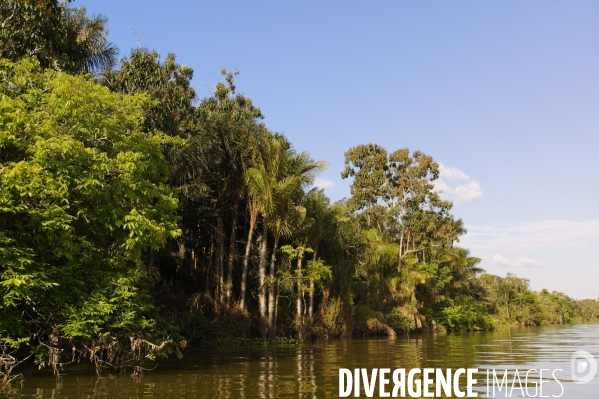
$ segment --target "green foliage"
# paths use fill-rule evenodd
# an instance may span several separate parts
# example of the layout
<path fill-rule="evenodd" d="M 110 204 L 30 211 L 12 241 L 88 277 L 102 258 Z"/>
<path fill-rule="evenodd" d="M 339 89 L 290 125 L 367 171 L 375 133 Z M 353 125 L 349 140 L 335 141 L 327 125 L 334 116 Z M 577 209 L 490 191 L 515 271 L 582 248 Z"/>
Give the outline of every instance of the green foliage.
<path fill-rule="evenodd" d="M 457 331 L 466 331 L 489 330 L 495 329 L 495 324 L 490 316 L 488 316 L 486 310 L 478 303 L 473 301 L 469 298 L 460 297 L 455 300 L 448 300 L 447 303 L 436 315 L 438 323 L 448 330 Z"/>
<path fill-rule="evenodd" d="M 573 315 L 572 320 L 576 322 L 599 322 L 599 301 L 591 299 L 583 299 L 572 303 L 573 311 Z"/>
<path fill-rule="evenodd" d="M 37 57 L 43 66 L 49 66 L 53 58 L 58 58 L 57 50 L 63 46 L 66 40 L 66 33 L 63 28 L 64 8 L 58 0 L 34 0 L 30 1 L 16 0 L 5 0 L 0 3 L 0 58 L 5 58 L 15 61 L 28 56 Z"/>
<path fill-rule="evenodd" d="M 438 192 L 434 190 L 433 182 L 439 177 L 438 165 L 432 158 L 416 150 L 411 155 L 409 149 L 401 149 L 389 154 L 379 145 L 369 144 L 353 147 L 345 153 L 345 169 L 342 174 L 343 178 L 353 177 L 351 188 L 352 196 L 348 201 L 349 211 L 358 212 L 359 219 L 365 228 L 375 228 L 399 245 L 398 252 L 400 258 L 430 247 L 452 242 L 464 232 L 460 221 L 455 222 L 449 213 L 452 203 L 441 200 Z"/>
<path fill-rule="evenodd" d="M 70 0 L 63 2 L 52 0 L 15 1 L 9 0 L 0 3 L 0 57 L 16 61 L 26 57 L 35 57 L 43 67 L 52 67 L 59 70 L 88 73 L 101 71 L 112 65 L 119 49 L 107 40 L 107 18 L 102 15 L 87 15 L 84 7 L 73 8 L 68 6 Z"/>
<path fill-rule="evenodd" d="M 481 302 L 485 304 L 488 312 L 501 324 L 514 325 L 530 325 L 563 324 L 574 322 L 598 322 L 599 308 L 598 302 L 593 300 L 576 301 L 559 292 L 550 292 L 544 289 L 540 292 L 534 292 L 530 290 L 528 280 L 519 278 L 511 273 L 504 278 L 483 273 L 478 279 L 478 283 L 484 292 Z"/>
<path fill-rule="evenodd" d="M 108 32 L 107 26 L 108 20 L 105 16 L 100 14 L 94 15 L 87 15 L 85 7 L 65 7 L 62 25 L 63 30 L 66 31 L 66 38 L 61 50 L 72 64 L 74 71 L 85 73 L 99 72 L 111 68 L 118 54 L 118 48 L 107 40 Z"/>
<path fill-rule="evenodd" d="M 272 284 L 277 284 L 283 293 L 287 292 L 292 293 L 295 287 L 299 285 L 301 291 L 308 292 L 312 290 L 321 288 L 332 279 L 332 271 L 330 266 L 324 264 L 322 259 L 308 261 L 305 268 L 292 270 L 289 268 L 282 267 L 277 274 L 277 278 L 267 283 Z M 295 248 L 289 244 L 280 248 L 283 254 L 287 255 L 289 260 L 297 259 L 298 253 L 309 253 L 314 252 L 309 248 L 305 248 L 301 247 Z"/>
<path fill-rule="evenodd" d="M 325 283 L 331 281 L 332 275 L 331 267 L 324 264 L 324 260 L 320 259 L 309 261 L 307 267 L 305 274 L 305 278 L 312 283 L 318 288 L 322 287 Z"/>
<path fill-rule="evenodd" d="M 190 341 L 190 343 L 197 345 L 215 345 L 221 347 L 241 347 L 245 346 L 281 344 L 293 345 L 299 343 L 297 339 L 279 337 L 276 339 L 264 341 L 258 338 L 248 338 L 248 334 L 251 321 L 248 315 L 240 312 L 234 312 L 216 321 L 211 320 L 198 311 L 193 313 L 189 323 L 182 332 Z"/>
<path fill-rule="evenodd" d="M 129 57 L 122 59 L 119 70 L 106 70 L 101 78 L 101 82 L 113 91 L 129 95 L 140 93 L 145 93 L 152 99 L 144 105 L 143 126 L 146 132 L 160 131 L 171 136 L 187 136 L 189 125 L 194 123 L 192 102 L 196 100 L 196 94 L 190 83 L 193 76 L 193 69 L 185 65 L 181 66 L 175 62 L 176 56 L 170 52 L 163 63 L 160 62 L 160 55 L 156 52 L 141 48 L 132 51 Z"/>
<path fill-rule="evenodd" d="M 35 61 L 27 59 L 17 63 L 0 61 L 0 282 L 3 294 L 0 300 L 0 340 L 7 345 L 24 348 L 36 353 L 40 364 L 60 364 L 62 349 L 74 347 L 82 354 L 101 361 L 105 352 L 95 353 L 93 347 L 133 353 L 166 349 L 162 344 L 152 344 L 149 340 L 168 341 L 168 326 L 162 325 L 148 289 L 156 276 L 142 264 L 142 254 L 149 248 L 157 248 L 166 238 L 180 235 L 175 212 L 178 205 L 175 192 L 166 184 L 168 169 L 162 153 L 162 145 L 170 140 L 161 134 L 144 133 L 139 125 L 147 98 L 142 96 L 120 96 L 82 77 L 51 71 L 42 71 Z"/>
<path fill-rule="evenodd" d="M 373 335 L 384 334 L 394 336 L 395 334 L 392 328 L 387 324 L 384 316 L 381 312 L 377 312 L 366 306 L 356 306 L 354 314 L 354 333 L 360 335 L 368 335 L 375 334 Z"/>
<path fill-rule="evenodd" d="M 385 316 L 387 323 L 390 327 L 396 330 L 404 331 L 408 331 L 412 330 L 416 327 L 413 315 L 410 314 L 403 309 L 395 307 L 388 313 Z"/>
<path fill-rule="evenodd" d="M 438 164 L 429 156 L 419 151 L 410 152 L 407 148 L 390 153 L 375 143 L 352 148 L 345 153 L 346 167 L 342 174 L 342 178 L 353 178 L 351 185 L 352 196 L 347 202 L 348 210 L 358 227 L 362 251 L 357 255 L 358 259 L 353 290 L 365 305 L 385 312 L 400 306 L 415 321 L 415 328 L 421 328 L 428 309 L 434 308 L 445 297 L 459 294 L 469 285 L 468 281 L 480 271 L 473 266 L 480 260 L 468 257 L 467 251 L 455 248 L 453 244 L 465 231 L 460 220 L 455 220 L 449 212 L 453 204 L 441 199 L 433 184 L 440 174 Z"/>
<path fill-rule="evenodd" d="M 329 301 L 323 309 L 324 311 L 322 316 L 313 328 L 313 332 L 316 336 L 323 337 L 346 337 L 352 335 L 354 327 L 353 317 L 354 311 L 354 307 L 348 298 L 342 298 L 336 297 Z"/>

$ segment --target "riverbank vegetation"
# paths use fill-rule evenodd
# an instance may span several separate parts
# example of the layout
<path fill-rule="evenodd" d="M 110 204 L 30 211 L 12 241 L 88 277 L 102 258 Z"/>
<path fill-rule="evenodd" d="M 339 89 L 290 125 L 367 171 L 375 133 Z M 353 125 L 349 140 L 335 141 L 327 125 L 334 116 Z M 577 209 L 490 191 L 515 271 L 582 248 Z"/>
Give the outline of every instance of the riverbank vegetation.
<path fill-rule="evenodd" d="M 89 358 L 98 369 L 132 366 L 142 359 L 181 353 L 185 346 L 218 340 L 329 337 L 378 334 L 394 335 L 415 330 L 483 330 L 505 325 L 533 325 L 599 321 L 599 303 L 595 300 L 576 301 L 559 292 L 531 292 L 526 279 L 488 275 L 478 267 L 480 260 L 458 245 L 467 228 L 451 214 L 452 203 L 442 199 L 433 182 L 439 177 L 439 165 L 426 153 L 404 149 L 389 151 L 374 143 L 347 149 L 342 177 L 351 184 L 351 197 L 333 204 L 321 189 L 313 187 L 314 177 L 328 165 L 296 149 L 285 135 L 270 131 L 260 109 L 236 89 L 234 73 L 223 70 L 223 79 L 208 98 L 198 99 L 191 85 L 193 69 L 178 64 L 173 53 L 163 59 L 155 52 L 140 47 L 116 63 L 117 48 L 107 41 L 106 17 L 89 15 L 82 9 L 49 0 L 22 2 L 8 0 L 0 6 L 0 244 L 0 371 L 6 378 L 21 361 L 32 358 L 41 366 L 51 366 L 58 375 L 65 364 Z"/>

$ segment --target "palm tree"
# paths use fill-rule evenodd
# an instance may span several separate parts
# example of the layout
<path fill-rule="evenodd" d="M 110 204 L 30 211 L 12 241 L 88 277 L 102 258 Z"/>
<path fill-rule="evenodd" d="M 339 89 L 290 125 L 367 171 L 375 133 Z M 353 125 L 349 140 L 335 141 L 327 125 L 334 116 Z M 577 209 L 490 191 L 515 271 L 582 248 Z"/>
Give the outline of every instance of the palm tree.
<path fill-rule="evenodd" d="M 168 152 L 171 165 L 171 183 L 179 188 L 183 199 L 191 207 L 200 208 L 206 217 L 204 224 L 210 226 L 207 269 L 206 275 L 207 281 L 206 292 L 211 285 L 214 289 L 215 306 L 218 311 L 222 305 L 225 310 L 229 310 L 233 297 L 233 274 L 237 252 L 237 237 L 239 218 L 246 195 L 246 173 L 249 166 L 253 164 L 259 141 L 265 129 L 257 120 L 262 117 L 259 108 L 254 107 L 250 99 L 236 92 L 234 84 L 234 74 L 223 70 L 225 81 L 218 83 L 212 96 L 204 100 L 194 111 L 193 119 L 195 123 L 189 131 L 189 136 L 183 146 L 176 146 Z M 244 271 L 242 278 L 242 293 L 240 301 L 244 301 L 249 250 L 246 253 Z M 252 209 L 249 245 L 257 217 L 257 209 Z M 255 200 L 249 200 L 250 208 L 254 208 Z M 154 55 L 150 54 L 149 61 L 154 62 Z M 197 226 L 188 226 L 194 230 Z"/>
<path fill-rule="evenodd" d="M 245 302 L 247 286 L 247 278 L 249 266 L 249 260 L 253 239 L 254 232 L 258 217 L 259 208 L 257 199 L 251 196 L 248 200 L 248 213 L 250 218 L 249 223 L 248 234 L 243 261 L 243 265 L 241 282 L 241 286 L 239 302 L 239 307 L 241 310 L 245 310 Z"/>
<path fill-rule="evenodd" d="M 108 31 L 107 26 L 108 18 L 101 14 L 86 15 L 86 7 L 81 6 L 76 8 L 66 7 L 65 10 L 64 29 L 66 30 L 66 39 L 63 51 L 74 64 L 77 71 L 85 73 L 89 73 L 98 72 L 111 67 L 114 63 L 119 51 L 115 45 L 107 41 Z"/>
<path fill-rule="evenodd" d="M 297 184 L 299 179 L 295 175 L 278 183 L 275 187 L 275 208 L 271 222 L 271 229 L 274 239 L 270 265 L 270 273 L 271 283 L 269 287 L 268 298 L 268 318 L 269 338 L 275 338 L 276 334 L 276 307 L 275 286 L 272 282 L 275 277 L 276 254 L 280 237 L 290 237 L 300 228 L 305 217 L 305 208 L 294 203 L 293 198 L 293 191 L 297 191 Z"/>
<path fill-rule="evenodd" d="M 216 295 L 218 302 L 228 309 L 232 301 L 233 271 L 237 254 L 236 250 L 238 219 L 240 209 L 246 188 L 246 172 L 251 163 L 264 127 L 257 122 L 262 116 L 259 108 L 254 107 L 250 99 L 236 92 L 233 73 L 222 70 L 226 82 L 217 83 L 212 97 L 204 100 L 198 108 L 198 127 L 210 152 L 210 156 L 205 159 L 205 180 L 208 180 L 215 197 L 215 205 L 216 227 L 214 237 L 216 244 Z M 230 223 L 230 229 L 224 228 L 227 217 Z M 225 250 L 225 240 L 228 232 L 228 250 Z"/>
<path fill-rule="evenodd" d="M 297 154 L 284 136 L 279 134 L 272 134 L 264 137 L 260 147 L 260 155 L 257 167 L 247 169 L 247 186 L 249 196 L 255 201 L 263 220 L 263 229 L 260 253 L 259 282 L 259 293 L 260 325 L 262 337 L 266 338 L 267 325 L 266 320 L 266 290 L 265 281 L 266 277 L 267 245 L 268 235 L 270 228 L 274 227 L 275 241 L 277 246 L 280 235 L 292 229 L 286 218 L 293 214 L 297 215 L 301 213 L 299 205 L 303 189 L 313 181 L 315 173 L 325 167 L 326 163 L 313 161 L 306 153 Z M 273 286 L 269 291 L 269 320 L 271 334 L 275 332 L 274 324 L 276 324 L 274 308 L 275 304 Z M 271 258 L 270 276 L 274 281 L 276 257 Z M 276 256 L 276 245 L 274 251 Z"/>
<path fill-rule="evenodd" d="M 317 260 L 321 241 L 327 236 L 332 236 L 338 221 L 339 215 L 339 209 L 331 206 L 329 198 L 324 193 L 324 189 L 313 188 L 306 196 L 304 203 L 307 211 L 307 217 L 311 222 L 307 232 L 307 240 L 313 251 L 313 259 Z M 314 282 L 311 280 L 310 285 L 308 314 L 311 319 L 313 314 L 314 296 Z"/>
<path fill-rule="evenodd" d="M 244 191 L 247 197 L 247 211 L 249 215 L 249 226 L 243 261 L 240 296 L 239 301 L 239 308 L 245 311 L 246 302 L 245 304 L 247 285 L 247 278 L 249 266 L 249 259 L 253 241 L 254 232 L 257 222 L 260 209 L 260 203 L 258 197 L 254 192 L 250 192 L 249 185 L 261 181 L 261 176 L 254 175 L 253 178 L 249 172 L 250 168 L 255 173 L 260 164 L 261 157 L 256 144 L 252 148 L 250 161 L 248 163 L 250 166 L 245 170 L 243 183 Z M 266 137 L 270 134 L 263 125 L 259 125 L 256 137 L 256 143 L 262 143 Z"/>
<path fill-rule="evenodd" d="M 266 293 L 265 286 L 267 245 L 269 216 L 272 209 L 272 191 L 271 182 L 267 170 L 263 164 L 255 168 L 250 168 L 247 172 L 247 177 L 248 193 L 253 204 L 263 218 L 263 226 L 260 250 L 259 279 L 259 301 L 260 323 L 260 330 L 262 338 L 266 340 Z"/>
<path fill-rule="evenodd" d="M 266 340 L 267 328 L 267 321 L 266 317 L 267 305 L 266 288 L 265 284 L 269 227 L 271 223 L 271 214 L 274 212 L 277 178 L 283 168 L 284 157 L 291 146 L 284 136 L 276 134 L 270 134 L 263 137 L 259 151 L 259 155 L 256 167 L 248 169 L 247 174 L 247 183 L 248 193 L 252 202 L 253 200 L 262 217 L 263 227 L 260 250 L 259 281 L 259 295 L 260 329 L 262 338 Z M 281 189 L 279 186 L 279 193 Z"/>

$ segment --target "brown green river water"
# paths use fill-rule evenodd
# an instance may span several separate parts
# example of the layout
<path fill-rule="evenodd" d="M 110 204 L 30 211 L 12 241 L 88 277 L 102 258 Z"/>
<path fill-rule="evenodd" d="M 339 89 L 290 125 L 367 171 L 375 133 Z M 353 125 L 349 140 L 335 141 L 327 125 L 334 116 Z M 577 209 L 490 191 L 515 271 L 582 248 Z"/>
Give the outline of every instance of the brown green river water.
<path fill-rule="evenodd" d="M 486 385 L 486 369 L 496 369 L 500 379 L 505 369 L 518 370 L 524 385 L 524 374 L 530 369 L 551 369 L 544 374 L 543 397 L 557 396 L 570 399 L 586 399 L 599 398 L 599 375 L 584 385 L 572 381 L 571 358 L 574 351 L 585 350 L 599 360 L 599 324 L 514 329 L 495 332 L 426 334 L 394 338 L 335 340 L 311 342 L 296 346 L 233 349 L 211 348 L 186 352 L 183 360 L 163 361 L 153 370 L 136 379 L 126 374 L 97 377 L 92 369 L 82 366 L 64 369 L 65 376 L 57 381 L 48 369 L 39 371 L 35 368 L 23 368 L 24 383 L 0 394 L 1 398 L 207 398 L 339 398 L 339 368 L 367 368 L 369 375 L 373 368 L 407 369 L 418 368 L 479 368 L 477 389 L 480 397 L 488 397 Z M 497 397 L 522 397 L 540 397 L 540 392 L 536 392 L 533 381 L 538 383 L 538 371 L 529 373 L 528 394 L 523 390 L 495 392 Z M 550 376 L 554 369 L 563 369 L 554 373 L 562 387 Z M 378 386 L 373 397 L 378 397 Z M 509 381 L 510 388 L 513 382 L 511 375 Z M 363 390 L 360 397 L 366 397 Z"/>

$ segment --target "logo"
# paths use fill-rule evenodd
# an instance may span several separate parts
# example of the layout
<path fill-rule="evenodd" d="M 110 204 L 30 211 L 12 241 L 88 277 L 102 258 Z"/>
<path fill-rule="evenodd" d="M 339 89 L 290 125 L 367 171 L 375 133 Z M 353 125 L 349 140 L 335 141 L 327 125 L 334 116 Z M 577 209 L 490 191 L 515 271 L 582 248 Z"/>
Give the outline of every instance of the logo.
<path fill-rule="evenodd" d="M 572 354 L 571 361 L 571 369 L 572 379 L 574 383 L 579 384 L 585 384 L 589 382 L 594 378 L 597 373 L 597 362 L 595 358 L 588 352 L 582 350 L 578 350 Z"/>

